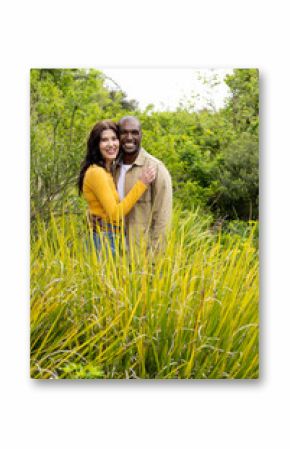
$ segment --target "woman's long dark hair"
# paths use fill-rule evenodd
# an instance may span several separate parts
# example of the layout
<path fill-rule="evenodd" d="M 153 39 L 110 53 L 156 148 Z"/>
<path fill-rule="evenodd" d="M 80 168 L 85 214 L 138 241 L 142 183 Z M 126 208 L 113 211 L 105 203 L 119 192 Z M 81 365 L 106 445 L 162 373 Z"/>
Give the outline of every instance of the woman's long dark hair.
<path fill-rule="evenodd" d="M 104 120 L 95 124 L 93 128 L 90 133 L 87 143 L 87 152 L 85 158 L 82 163 L 80 172 L 77 185 L 78 183 L 79 194 L 81 194 L 83 190 L 83 184 L 84 178 L 86 171 L 91 165 L 95 164 L 105 168 L 105 162 L 100 152 L 99 146 L 101 135 L 104 130 L 111 130 L 115 132 L 117 137 L 119 138 L 119 130 L 118 125 L 114 122 L 110 120 Z M 118 158 L 119 160 L 120 155 L 119 153 Z"/>

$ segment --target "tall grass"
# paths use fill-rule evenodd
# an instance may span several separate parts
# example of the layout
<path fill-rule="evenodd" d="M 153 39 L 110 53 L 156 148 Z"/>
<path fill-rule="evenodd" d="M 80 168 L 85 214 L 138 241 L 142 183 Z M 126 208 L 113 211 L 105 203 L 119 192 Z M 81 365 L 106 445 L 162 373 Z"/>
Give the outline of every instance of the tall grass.
<path fill-rule="evenodd" d="M 165 253 L 152 259 L 145 256 L 145 251 L 140 251 L 136 259 L 121 251 L 114 260 L 108 253 L 97 258 L 88 241 L 87 232 L 79 217 L 63 215 L 57 219 L 52 216 L 48 226 L 39 221 L 32 236 L 31 249 L 31 377 L 36 378 L 152 378 L 160 379 L 185 378 L 209 379 L 258 378 L 258 256 L 254 241 L 255 227 L 243 238 L 209 231 L 208 223 L 195 212 L 185 219 L 176 214 Z"/>

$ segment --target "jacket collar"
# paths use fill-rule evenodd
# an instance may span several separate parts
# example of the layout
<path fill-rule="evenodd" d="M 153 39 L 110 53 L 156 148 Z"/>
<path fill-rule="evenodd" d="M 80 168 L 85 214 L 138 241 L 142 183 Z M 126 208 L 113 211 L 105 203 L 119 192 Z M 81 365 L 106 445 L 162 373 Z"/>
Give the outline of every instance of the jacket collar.
<path fill-rule="evenodd" d="M 147 152 L 141 147 L 139 151 L 138 155 L 136 159 L 133 163 L 132 165 L 143 166 L 145 164 L 146 160 L 146 158 Z M 118 165 L 119 167 L 122 163 L 122 161 L 119 161 Z"/>
<path fill-rule="evenodd" d="M 145 164 L 146 156 L 146 151 L 141 147 L 139 151 L 139 153 L 136 159 L 133 164 L 134 165 L 143 166 Z"/>

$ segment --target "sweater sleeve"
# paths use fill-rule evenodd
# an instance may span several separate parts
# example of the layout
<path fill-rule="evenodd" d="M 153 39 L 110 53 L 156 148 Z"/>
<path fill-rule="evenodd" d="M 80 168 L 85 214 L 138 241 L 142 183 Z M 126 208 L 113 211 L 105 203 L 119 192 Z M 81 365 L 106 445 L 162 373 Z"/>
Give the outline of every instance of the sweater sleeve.
<path fill-rule="evenodd" d="M 152 234 L 152 247 L 157 249 L 158 247 L 162 248 L 164 246 L 166 239 L 166 232 L 169 227 L 171 222 L 172 208 L 172 186 L 171 177 L 168 171 L 164 166 L 160 164 L 158 168 L 157 177 L 154 186 L 152 198 L 153 199 L 152 214 L 152 222 L 151 226 Z"/>
<path fill-rule="evenodd" d="M 101 167 L 93 167 L 88 170 L 85 177 L 85 181 L 87 185 L 94 193 L 108 216 L 109 221 L 119 222 L 120 218 L 128 214 L 142 195 L 147 189 L 149 187 L 139 180 L 136 183 L 121 202 L 117 202 L 113 190 L 108 173 Z"/>

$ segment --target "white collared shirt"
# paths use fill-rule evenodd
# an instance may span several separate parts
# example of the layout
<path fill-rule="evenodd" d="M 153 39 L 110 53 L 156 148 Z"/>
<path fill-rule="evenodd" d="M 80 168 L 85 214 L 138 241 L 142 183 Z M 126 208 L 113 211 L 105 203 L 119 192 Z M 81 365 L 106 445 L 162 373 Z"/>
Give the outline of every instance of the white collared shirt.
<path fill-rule="evenodd" d="M 132 166 L 132 164 L 128 165 L 124 164 L 121 164 L 120 171 L 119 180 L 118 178 L 117 190 L 121 201 L 125 196 L 125 179 L 126 173 Z"/>

